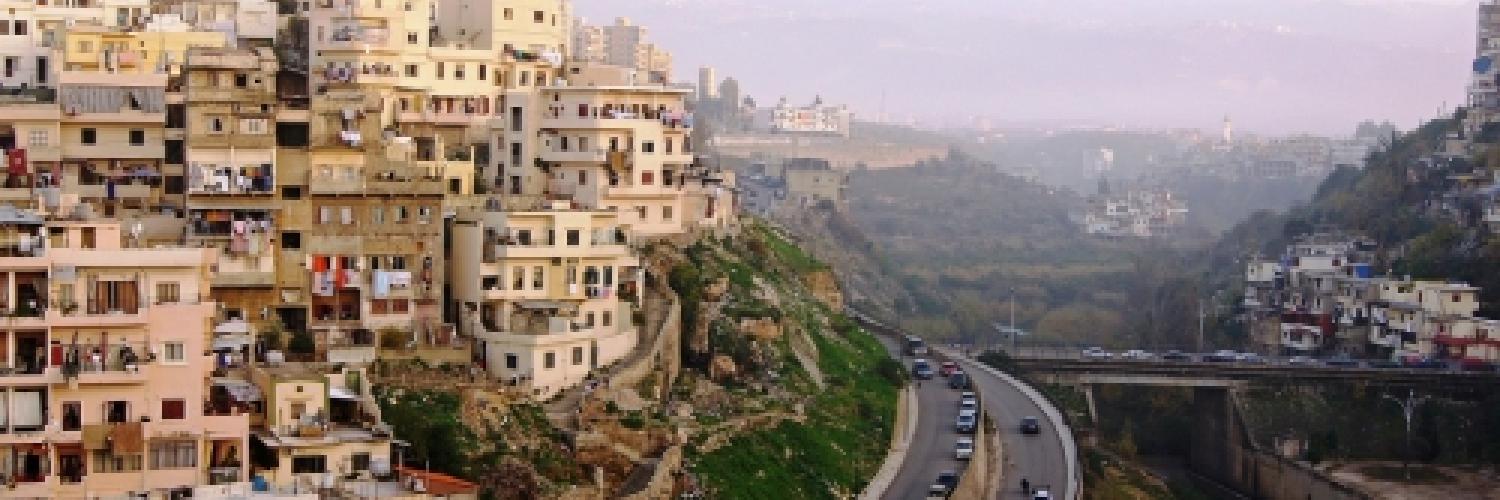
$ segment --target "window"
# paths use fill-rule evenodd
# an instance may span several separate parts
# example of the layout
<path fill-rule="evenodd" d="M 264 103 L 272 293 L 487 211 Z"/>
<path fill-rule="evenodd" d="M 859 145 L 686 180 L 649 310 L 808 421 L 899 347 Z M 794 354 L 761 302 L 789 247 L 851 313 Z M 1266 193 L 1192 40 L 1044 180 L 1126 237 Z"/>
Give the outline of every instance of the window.
<path fill-rule="evenodd" d="M 19 57 L 4 57 L 4 77 L 9 78 L 13 78 L 15 75 L 15 71 L 19 64 Z M 0 24 L 4 24 L 1 21 Z"/>
<path fill-rule="evenodd" d="M 612 311 L 606 311 L 601 312 L 601 326 L 606 327 L 612 326 Z"/>
<path fill-rule="evenodd" d="M 556 367 L 556 357 L 555 352 L 549 352 L 544 353 L 544 369 L 552 369 Z"/>
<path fill-rule="evenodd" d="M 161 418 L 165 420 L 178 420 L 185 419 L 186 411 L 185 399 L 163 399 L 161 402 Z"/>
<path fill-rule="evenodd" d="M 282 198 L 289 200 L 300 200 L 302 197 L 302 186 L 284 186 L 282 189 Z"/>
<path fill-rule="evenodd" d="M 80 130 L 80 142 L 85 145 L 92 145 L 97 144 L 97 130 L 93 128 L 84 128 Z"/>
<path fill-rule="evenodd" d="M 145 142 L 145 131 L 142 129 L 131 129 L 128 134 L 129 140 L 129 144 L 132 146 L 144 146 Z"/>
<path fill-rule="evenodd" d="M 649 186 L 654 184 L 654 177 L 655 172 L 648 171 L 644 171 L 641 175 L 641 184 Z"/>
<path fill-rule="evenodd" d="M 505 368 L 513 370 L 518 368 L 518 356 L 513 353 L 506 353 L 505 356 Z"/>
<path fill-rule="evenodd" d="M 674 140 L 668 137 L 665 141 L 665 154 L 672 154 L 674 150 Z"/>
<path fill-rule="evenodd" d="M 647 217 L 647 206 L 636 206 L 635 209 L 638 219 L 644 221 Z"/>
<path fill-rule="evenodd" d="M 587 171 L 580 170 L 578 173 L 578 183 L 580 186 L 587 185 Z"/>
<path fill-rule="evenodd" d="M 389 258 L 391 270 L 407 270 L 406 261 L 406 256 L 402 255 L 394 255 Z"/>
<path fill-rule="evenodd" d="M 405 223 L 408 216 L 408 210 L 406 206 L 399 205 L 392 207 L 392 218 L 394 223 Z"/>
<path fill-rule="evenodd" d="M 478 68 L 477 79 L 483 81 L 488 80 L 488 73 L 486 64 L 479 64 Z"/>
<path fill-rule="evenodd" d="M 350 458 L 351 464 L 351 468 L 355 471 L 366 471 L 370 469 L 371 457 L 369 453 L 353 453 Z"/>
<path fill-rule="evenodd" d="M 266 134 L 268 129 L 268 120 L 264 118 L 255 118 L 251 119 L 240 119 L 240 132 L 248 134 Z"/>
<path fill-rule="evenodd" d="M 222 133 L 224 130 L 223 118 L 215 117 L 210 119 L 210 133 Z"/>
<path fill-rule="evenodd" d="M 95 450 L 93 454 L 94 466 L 90 469 L 89 473 L 106 473 L 135 472 L 142 470 L 142 454 L 138 453 L 119 455 L 114 455 L 108 450 Z"/>
<path fill-rule="evenodd" d="M 406 64 L 405 67 L 405 77 L 419 77 L 419 65 L 415 64 Z"/>
<path fill-rule="evenodd" d="M 465 79 L 466 73 L 466 64 L 461 63 L 455 64 L 455 68 L 454 75 L 455 79 L 460 80 Z"/>
<path fill-rule="evenodd" d="M 81 430 L 82 412 L 81 403 L 76 401 L 62 403 L 62 427 L 64 431 L 76 431 Z"/>
<path fill-rule="evenodd" d="M 441 62 L 435 62 L 435 75 L 437 79 L 443 79 L 445 76 L 445 63 Z"/>
<path fill-rule="evenodd" d="M 323 455 L 299 455 L 292 458 L 292 473 L 297 474 L 306 474 L 313 473 L 320 474 L 326 472 L 326 457 Z"/>
<path fill-rule="evenodd" d="M 664 221 L 671 221 L 673 217 L 673 207 L 669 206 L 662 206 L 662 217 Z"/>
<path fill-rule="evenodd" d="M 16 20 L 14 23 L 14 28 L 12 32 L 15 35 L 28 35 L 28 26 L 27 21 L 23 20 Z"/>
<path fill-rule="evenodd" d="M 88 53 L 92 52 L 93 47 L 91 41 L 80 41 L 78 45 L 78 51 L 84 53 Z"/>
<path fill-rule="evenodd" d="M 0 35 L 10 35 L 10 24 L 4 20 L 0 20 Z"/>
<path fill-rule="evenodd" d="M 544 23 L 546 18 L 544 11 L 534 11 L 533 19 L 535 23 Z"/>
<path fill-rule="evenodd" d="M 655 146 L 653 141 L 642 141 L 641 148 L 643 153 L 655 153 Z"/>
<path fill-rule="evenodd" d="M 107 401 L 104 406 L 106 423 L 123 423 L 127 421 L 129 413 L 128 410 L 128 402 L 124 401 Z"/>
<path fill-rule="evenodd" d="M 567 246 L 579 246 L 581 238 L 581 231 L 577 229 L 568 229 L 566 232 L 566 242 Z"/>
<path fill-rule="evenodd" d="M 301 250 L 301 243 L 300 232 L 281 232 L 281 248 L 284 250 Z"/>
<path fill-rule="evenodd" d="M 419 43 L 419 37 L 418 32 L 414 31 L 408 31 L 407 36 L 408 44 L 415 45 Z"/>
<path fill-rule="evenodd" d="M 578 365 L 582 365 L 584 361 L 584 352 L 582 347 L 572 347 L 572 364 L 576 366 Z"/>
<path fill-rule="evenodd" d="M 167 303 L 176 303 L 180 301 L 180 284 L 177 282 L 162 282 L 156 284 L 156 303 L 160 304 Z"/>
<path fill-rule="evenodd" d="M 503 8 L 503 16 L 506 21 L 513 20 L 513 8 Z"/>
<path fill-rule="evenodd" d="M 180 363 L 185 361 L 185 350 L 183 342 L 165 342 L 163 346 L 165 361 L 169 363 Z"/>
<path fill-rule="evenodd" d="M 163 469 L 171 469 L 192 468 L 196 467 L 197 447 L 195 441 L 179 440 L 171 440 L 162 442 L 152 441 L 150 448 L 150 468 L 154 470 Z"/>
<path fill-rule="evenodd" d="M 48 130 L 31 130 L 29 133 L 29 137 L 28 144 L 33 147 L 47 147 L 50 141 Z"/>
<path fill-rule="evenodd" d="M 535 266 L 533 269 L 532 285 L 534 290 L 543 290 L 544 286 L 544 281 L 545 271 L 543 266 Z"/>
<path fill-rule="evenodd" d="M 385 211 L 384 207 L 378 205 L 371 208 L 370 221 L 373 224 L 384 224 L 385 220 Z"/>

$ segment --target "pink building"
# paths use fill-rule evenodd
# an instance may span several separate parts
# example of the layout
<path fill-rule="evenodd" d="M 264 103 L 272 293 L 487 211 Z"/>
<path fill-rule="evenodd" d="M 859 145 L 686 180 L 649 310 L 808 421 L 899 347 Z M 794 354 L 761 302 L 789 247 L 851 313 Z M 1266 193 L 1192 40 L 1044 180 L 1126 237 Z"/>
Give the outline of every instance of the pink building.
<path fill-rule="evenodd" d="M 0 403 L 0 475 L 6 497 L 80 498 L 150 492 L 157 495 L 204 485 L 245 482 L 250 419 L 246 412 L 215 412 L 207 404 L 214 361 L 208 345 L 214 304 L 207 301 L 215 252 L 211 249 L 165 248 L 160 249 L 124 248 L 118 223 L 47 221 L 31 213 L 0 207 Z"/>

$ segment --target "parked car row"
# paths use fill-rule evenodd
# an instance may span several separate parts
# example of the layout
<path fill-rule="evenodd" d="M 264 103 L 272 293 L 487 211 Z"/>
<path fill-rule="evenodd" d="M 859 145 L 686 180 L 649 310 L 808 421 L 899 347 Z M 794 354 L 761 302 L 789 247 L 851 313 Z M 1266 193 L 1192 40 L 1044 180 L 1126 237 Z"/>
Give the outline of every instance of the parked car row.
<path fill-rule="evenodd" d="M 1222 350 L 1201 354 L 1189 353 L 1178 350 L 1170 350 L 1160 354 L 1138 349 L 1127 350 L 1117 354 L 1099 347 L 1088 347 L 1081 352 L 1081 359 L 1092 361 L 1114 360 L 1135 361 L 1229 363 L 1253 365 L 1321 366 L 1347 368 L 1394 369 L 1457 370 L 1476 372 L 1489 372 L 1500 371 L 1500 366 L 1493 363 L 1473 360 L 1449 361 L 1418 357 L 1412 357 L 1396 360 L 1365 360 L 1355 359 L 1346 354 L 1341 354 L 1320 358 L 1303 355 L 1295 355 L 1282 358 L 1268 358 L 1256 353 Z"/>

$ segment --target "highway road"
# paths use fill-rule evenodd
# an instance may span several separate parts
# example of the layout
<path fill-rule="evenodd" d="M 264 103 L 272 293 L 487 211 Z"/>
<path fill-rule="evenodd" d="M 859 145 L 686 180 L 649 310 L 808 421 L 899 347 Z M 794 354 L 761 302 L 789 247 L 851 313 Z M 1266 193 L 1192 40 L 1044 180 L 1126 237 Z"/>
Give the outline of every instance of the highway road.
<path fill-rule="evenodd" d="M 961 366 L 969 373 L 984 396 L 981 402 L 987 412 L 995 421 L 1002 439 L 1004 461 L 1000 499 L 1028 498 L 1020 491 L 1020 480 L 1025 477 L 1035 486 L 1049 486 L 1054 499 L 1067 499 L 1068 475 L 1067 460 L 1062 441 L 1041 409 L 1021 391 L 1004 380 L 980 368 L 977 361 L 961 357 Z M 1027 416 L 1037 416 L 1041 425 L 1041 433 L 1036 435 L 1023 435 L 1019 429 L 1020 420 Z"/>
<path fill-rule="evenodd" d="M 883 498 L 891 500 L 925 500 L 928 489 L 935 481 L 939 473 L 948 469 L 961 474 L 967 463 L 955 459 L 953 454 L 957 436 L 954 426 L 958 411 L 957 406 L 959 391 L 949 389 L 944 381 L 936 379 L 922 381 L 917 388 L 918 405 L 917 430 L 900 469 Z M 913 357 L 904 356 L 896 340 L 880 334 L 879 339 L 885 344 L 892 357 L 899 360 L 910 370 Z"/>

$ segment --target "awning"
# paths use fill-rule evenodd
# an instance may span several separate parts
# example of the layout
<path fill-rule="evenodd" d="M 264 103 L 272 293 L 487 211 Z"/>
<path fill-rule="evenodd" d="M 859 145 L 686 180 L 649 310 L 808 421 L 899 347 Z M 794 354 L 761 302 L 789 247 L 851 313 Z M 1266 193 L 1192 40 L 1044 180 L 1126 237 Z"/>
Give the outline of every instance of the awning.
<path fill-rule="evenodd" d="M 335 386 L 329 386 L 329 397 L 333 399 L 350 400 L 356 400 L 360 399 L 356 395 L 344 388 Z"/>
<path fill-rule="evenodd" d="M 236 350 L 251 345 L 251 337 L 247 334 L 217 334 L 213 340 L 212 351 Z"/>
<path fill-rule="evenodd" d="M 248 322 L 236 320 L 237 321 L 230 321 L 218 324 L 214 329 L 214 333 L 219 334 L 245 334 L 249 333 L 249 326 Z"/>
<path fill-rule="evenodd" d="M 213 385 L 224 388 L 231 398 L 239 402 L 245 403 L 261 401 L 262 397 L 261 392 L 258 387 L 244 380 L 219 378 L 214 380 Z"/>
<path fill-rule="evenodd" d="M 515 302 L 517 306 L 524 309 L 562 309 L 568 307 L 568 305 L 557 301 L 531 300 L 523 300 Z"/>

